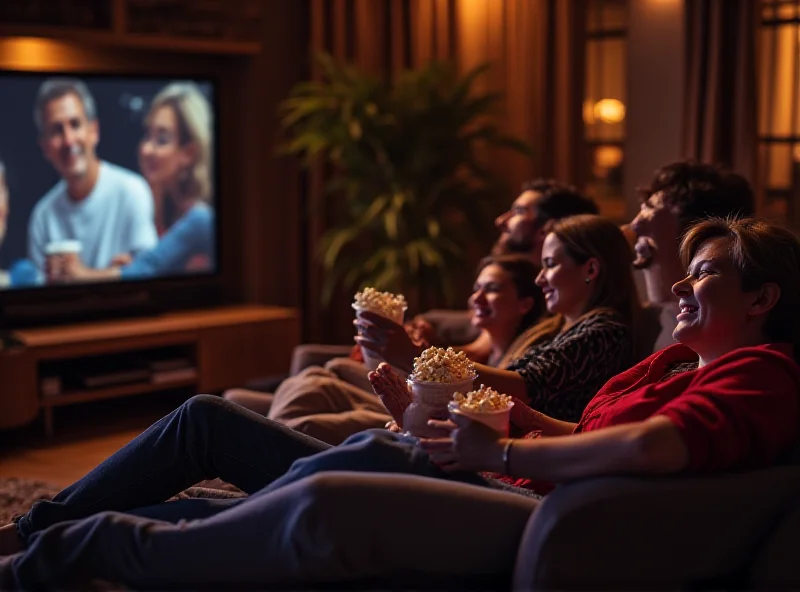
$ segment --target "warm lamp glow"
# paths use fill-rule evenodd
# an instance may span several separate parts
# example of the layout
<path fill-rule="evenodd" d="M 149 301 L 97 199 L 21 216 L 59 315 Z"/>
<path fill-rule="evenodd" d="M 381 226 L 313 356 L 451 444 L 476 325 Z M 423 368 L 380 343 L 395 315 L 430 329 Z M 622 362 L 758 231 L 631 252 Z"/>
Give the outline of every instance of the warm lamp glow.
<path fill-rule="evenodd" d="M 16 38 L 7 38 L 2 45 L 2 62 L 11 64 L 21 69 L 35 69 L 58 59 L 59 50 L 61 46 L 51 40 L 27 37 L 20 37 Z"/>
<path fill-rule="evenodd" d="M 586 125 L 591 125 L 595 123 L 594 110 L 594 106 L 591 100 L 588 100 L 583 102 L 583 120 Z"/>
<path fill-rule="evenodd" d="M 602 99 L 595 104 L 593 108 L 593 114 L 594 118 L 605 123 L 614 124 L 619 123 L 624 119 L 626 110 L 624 104 L 617 99 Z"/>
<path fill-rule="evenodd" d="M 624 157 L 622 149 L 616 146 L 603 146 L 596 149 L 594 155 L 595 165 L 602 169 L 610 169 L 615 168 L 621 165 Z"/>

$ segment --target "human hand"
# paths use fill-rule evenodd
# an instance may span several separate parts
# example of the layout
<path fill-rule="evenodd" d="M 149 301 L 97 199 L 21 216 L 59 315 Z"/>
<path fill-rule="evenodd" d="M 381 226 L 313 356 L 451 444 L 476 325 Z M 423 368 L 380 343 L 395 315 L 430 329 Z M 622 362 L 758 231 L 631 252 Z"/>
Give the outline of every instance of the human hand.
<path fill-rule="evenodd" d="M 430 346 L 434 342 L 436 335 L 433 325 L 423 317 L 418 315 L 410 321 L 405 323 L 404 327 L 407 333 L 414 344 L 424 349 Z"/>
<path fill-rule="evenodd" d="M 88 275 L 88 270 L 83 264 L 78 253 L 59 253 L 46 256 L 45 262 L 45 274 L 49 283 L 64 283 L 72 281 L 79 281 Z"/>
<path fill-rule="evenodd" d="M 402 432 L 402 428 L 398 425 L 396 421 L 392 420 L 391 420 L 385 424 L 385 429 L 393 433 L 400 433 Z"/>
<path fill-rule="evenodd" d="M 541 413 L 533 409 L 516 397 L 512 397 L 514 403 L 511 409 L 510 416 L 510 423 L 521 432 L 526 434 L 532 432 L 542 429 Z"/>
<path fill-rule="evenodd" d="M 403 326 L 391 320 L 370 311 L 360 311 L 355 322 L 358 329 L 358 334 L 355 338 L 356 343 L 374 353 L 393 366 L 409 373 L 413 371 L 413 361 L 421 352 L 423 348 L 415 344 L 406 332 Z"/>
<path fill-rule="evenodd" d="M 111 261 L 110 267 L 123 267 L 128 265 L 133 262 L 133 257 L 128 253 L 122 253 L 114 256 Z"/>
<path fill-rule="evenodd" d="M 454 411 L 448 421 L 429 420 L 428 425 L 450 432 L 450 437 L 440 438 L 419 439 L 420 446 L 429 453 L 431 460 L 447 472 L 466 471 L 488 471 L 500 473 L 504 470 L 503 459 L 503 448 L 506 440 L 503 435 L 480 422 Z"/>
<path fill-rule="evenodd" d="M 403 415 L 406 409 L 410 404 L 412 399 L 411 394 L 407 386 L 391 367 L 385 363 L 381 363 L 376 370 L 368 374 L 368 379 L 374 391 L 379 397 L 396 424 L 398 428 L 402 428 L 403 422 Z"/>

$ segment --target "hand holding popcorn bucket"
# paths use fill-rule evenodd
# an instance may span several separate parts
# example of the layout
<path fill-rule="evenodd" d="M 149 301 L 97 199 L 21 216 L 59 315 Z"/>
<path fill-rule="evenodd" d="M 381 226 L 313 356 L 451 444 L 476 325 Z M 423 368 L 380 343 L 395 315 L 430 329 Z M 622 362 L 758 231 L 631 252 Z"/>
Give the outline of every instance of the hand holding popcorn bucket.
<path fill-rule="evenodd" d="M 428 425 L 428 420 L 433 419 L 445 420 L 448 416 L 448 405 L 457 391 L 465 392 L 471 389 L 476 375 L 473 364 L 463 352 L 457 352 L 451 348 L 444 349 L 435 347 L 430 347 L 414 360 L 414 369 L 407 381 L 413 398 L 403 414 L 403 428 L 409 434 L 416 437 L 436 437 L 442 435 L 439 430 Z"/>
<path fill-rule="evenodd" d="M 448 405 L 448 410 L 452 413 L 461 414 L 486 425 L 503 436 L 508 436 L 511 410 L 514 405 L 512 397 L 500 394 L 492 388 L 481 385 L 478 390 L 465 393 L 456 392 Z"/>
<path fill-rule="evenodd" d="M 402 325 L 407 305 L 403 295 L 395 295 L 388 292 L 380 292 L 368 286 L 361 292 L 356 293 L 352 307 L 357 315 L 362 311 L 370 311 Z M 376 370 L 379 364 L 384 361 L 382 357 L 364 347 L 360 347 L 364 362 L 370 371 Z M 404 372 L 399 372 L 404 376 Z"/>

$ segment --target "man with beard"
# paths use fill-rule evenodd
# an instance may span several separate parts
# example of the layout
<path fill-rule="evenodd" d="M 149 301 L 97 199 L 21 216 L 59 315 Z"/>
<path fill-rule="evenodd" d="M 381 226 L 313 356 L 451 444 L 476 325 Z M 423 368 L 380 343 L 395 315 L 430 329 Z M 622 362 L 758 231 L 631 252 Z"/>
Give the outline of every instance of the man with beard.
<path fill-rule="evenodd" d="M 677 322 L 678 300 L 672 291 L 672 286 L 686 276 L 678 255 L 678 246 L 681 237 L 690 226 L 707 217 L 752 216 L 754 208 L 754 195 L 748 182 L 740 175 L 724 171 L 715 166 L 687 161 L 679 161 L 659 168 L 655 173 L 649 187 L 640 189 L 642 199 L 639 212 L 630 225 L 636 236 L 634 267 L 643 271 L 649 305 L 645 322 L 643 341 L 654 346 L 644 353 L 649 354 L 673 343 L 672 334 Z"/>
<path fill-rule="evenodd" d="M 598 209 L 595 203 L 572 186 L 555 180 L 539 178 L 523 184 L 521 192 L 507 211 L 496 218 L 495 225 L 501 233 L 492 250 L 493 255 L 514 253 L 528 254 L 538 269 L 541 265 L 542 245 L 547 234 L 554 223 L 563 218 L 583 214 L 598 214 Z M 416 343 L 457 344 L 474 360 L 487 361 L 491 351 L 491 338 L 470 324 L 471 312 L 466 310 L 434 310 L 413 318 L 405 324 L 406 330 Z M 362 364 L 360 348 L 356 346 L 350 352 L 350 358 L 339 357 L 348 351 L 342 347 L 319 344 L 304 344 L 295 348 L 292 357 L 291 374 L 295 375 L 309 366 L 325 364 L 325 368 L 341 379 L 371 391 L 366 378 L 366 367 Z M 252 383 L 249 389 L 231 389 L 224 394 L 226 398 L 258 412 L 266 414 L 271 404 L 271 395 L 264 395 L 264 391 L 273 391 L 278 386 L 276 380 L 270 378 Z"/>
<path fill-rule="evenodd" d="M 540 178 L 523 184 L 521 192 L 508 211 L 500 215 L 494 222 L 501 234 L 493 249 L 493 254 L 515 253 L 528 254 L 536 266 L 541 266 L 541 251 L 544 240 L 553 224 L 562 218 L 583 214 L 598 214 L 598 209 L 595 203 L 572 186 L 553 180 Z"/>
<path fill-rule="evenodd" d="M 76 79 L 56 78 L 46 80 L 39 88 L 34 111 L 40 146 L 45 157 L 62 178 L 36 205 L 30 218 L 28 242 L 30 259 L 45 272 L 49 281 L 60 281 L 58 245 L 69 241 L 74 254 L 78 244 L 81 259 L 88 267 L 103 268 L 110 266 L 114 257 L 123 254 L 131 254 L 154 247 L 158 239 L 153 219 L 154 207 L 152 194 L 145 180 L 132 172 L 99 159 L 95 151 L 99 140 L 99 127 L 94 99 L 84 83 Z"/>

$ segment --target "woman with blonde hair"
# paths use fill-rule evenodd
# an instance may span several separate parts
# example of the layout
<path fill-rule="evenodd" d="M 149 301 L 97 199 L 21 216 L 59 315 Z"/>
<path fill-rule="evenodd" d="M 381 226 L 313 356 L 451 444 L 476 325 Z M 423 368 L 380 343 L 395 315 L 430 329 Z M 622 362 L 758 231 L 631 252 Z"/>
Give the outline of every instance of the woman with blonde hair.
<path fill-rule="evenodd" d="M 137 254 L 135 258 L 119 255 L 110 269 L 89 269 L 76 256 L 64 263 L 62 274 L 69 281 L 88 281 L 104 279 L 149 277 L 168 274 L 194 272 L 213 268 L 215 254 L 214 225 L 214 211 L 210 203 L 212 199 L 213 128 L 212 111 L 206 98 L 196 84 L 189 82 L 174 82 L 162 89 L 153 100 L 145 122 L 145 131 L 139 147 L 139 158 L 141 171 L 151 188 L 156 202 L 156 223 L 161 239 L 154 248 Z"/>

